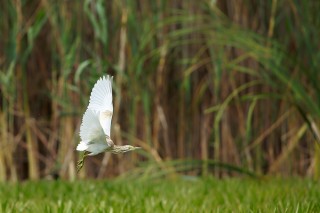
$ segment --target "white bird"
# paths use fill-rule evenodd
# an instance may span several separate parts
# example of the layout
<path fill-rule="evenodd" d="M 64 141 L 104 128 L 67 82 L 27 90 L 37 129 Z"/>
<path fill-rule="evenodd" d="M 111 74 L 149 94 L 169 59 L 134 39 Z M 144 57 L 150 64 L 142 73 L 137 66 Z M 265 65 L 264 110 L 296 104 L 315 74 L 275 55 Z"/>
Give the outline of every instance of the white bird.
<path fill-rule="evenodd" d="M 81 140 L 76 149 L 78 151 L 85 151 L 85 152 L 81 160 L 78 161 L 77 168 L 78 172 L 83 166 L 85 157 L 90 156 L 96 155 L 103 152 L 110 152 L 116 154 L 122 153 L 141 148 L 129 145 L 119 146 L 115 145 L 111 139 L 111 123 L 113 111 L 112 96 L 112 77 L 108 76 L 106 77 L 102 77 L 97 81 L 92 90 L 90 97 L 89 105 L 83 117 L 82 122 L 80 128 L 80 136 Z"/>

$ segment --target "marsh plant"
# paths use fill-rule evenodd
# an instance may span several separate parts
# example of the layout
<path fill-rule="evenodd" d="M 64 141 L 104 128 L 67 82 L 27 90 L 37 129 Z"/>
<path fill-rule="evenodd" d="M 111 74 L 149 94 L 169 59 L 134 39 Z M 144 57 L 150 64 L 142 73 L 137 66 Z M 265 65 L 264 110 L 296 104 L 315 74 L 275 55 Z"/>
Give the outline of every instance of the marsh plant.
<path fill-rule="evenodd" d="M 142 147 L 144 151 L 111 157 L 107 154 L 89 160 L 87 167 L 79 176 L 99 177 L 116 176 L 134 168 L 133 174 L 182 173 L 193 175 L 205 175 L 213 174 L 219 177 L 247 173 L 263 174 L 302 175 L 319 177 L 320 160 L 319 137 L 320 106 L 319 67 L 320 59 L 318 38 L 320 26 L 318 15 L 320 2 L 284 0 L 262 1 L 243 0 L 235 2 L 202 0 L 198 1 L 114 1 L 92 0 L 78 1 L 50 0 L 14 1 L 4 0 L 0 17 L 0 86 L 1 90 L 0 97 L 0 180 L 37 179 L 52 175 L 72 179 L 76 177 L 76 162 L 78 157 L 75 152 L 82 113 L 85 109 L 92 86 L 101 75 L 114 75 L 114 104 L 112 136 L 117 145 L 128 144 Z"/>

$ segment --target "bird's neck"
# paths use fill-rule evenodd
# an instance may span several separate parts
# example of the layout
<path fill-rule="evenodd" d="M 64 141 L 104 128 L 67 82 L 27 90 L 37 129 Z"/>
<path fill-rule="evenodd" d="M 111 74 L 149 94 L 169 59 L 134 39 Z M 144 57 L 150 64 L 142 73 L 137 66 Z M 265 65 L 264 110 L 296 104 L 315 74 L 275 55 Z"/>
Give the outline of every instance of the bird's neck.
<path fill-rule="evenodd" d="M 113 145 L 111 152 L 115 154 L 118 154 L 126 152 L 128 150 L 123 146 Z"/>

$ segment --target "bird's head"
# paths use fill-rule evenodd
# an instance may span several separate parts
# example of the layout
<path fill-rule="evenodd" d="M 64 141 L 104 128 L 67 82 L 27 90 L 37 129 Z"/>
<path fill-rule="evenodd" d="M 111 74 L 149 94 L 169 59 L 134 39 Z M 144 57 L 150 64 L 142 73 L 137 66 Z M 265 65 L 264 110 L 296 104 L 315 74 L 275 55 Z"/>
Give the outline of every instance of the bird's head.
<path fill-rule="evenodd" d="M 123 152 L 133 151 L 134 150 L 139 149 L 142 147 L 137 147 L 129 145 L 124 145 L 123 148 Z"/>

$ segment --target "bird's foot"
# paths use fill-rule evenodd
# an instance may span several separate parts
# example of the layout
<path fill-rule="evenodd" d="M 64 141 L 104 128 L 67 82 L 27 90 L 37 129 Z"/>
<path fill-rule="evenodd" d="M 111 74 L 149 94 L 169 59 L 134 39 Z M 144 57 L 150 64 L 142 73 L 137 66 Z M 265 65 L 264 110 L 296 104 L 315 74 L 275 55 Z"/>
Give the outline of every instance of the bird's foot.
<path fill-rule="evenodd" d="M 87 153 L 84 153 L 82 159 L 80 159 L 77 163 L 77 172 L 79 172 L 82 168 L 84 164 L 84 160 L 86 156 L 87 158 Z"/>
<path fill-rule="evenodd" d="M 84 164 L 84 159 L 82 159 L 78 161 L 77 164 L 77 172 L 79 172 L 82 168 Z"/>

